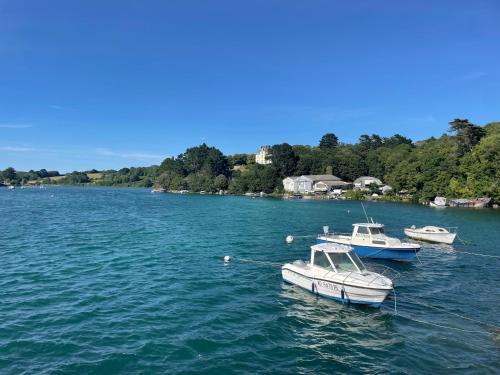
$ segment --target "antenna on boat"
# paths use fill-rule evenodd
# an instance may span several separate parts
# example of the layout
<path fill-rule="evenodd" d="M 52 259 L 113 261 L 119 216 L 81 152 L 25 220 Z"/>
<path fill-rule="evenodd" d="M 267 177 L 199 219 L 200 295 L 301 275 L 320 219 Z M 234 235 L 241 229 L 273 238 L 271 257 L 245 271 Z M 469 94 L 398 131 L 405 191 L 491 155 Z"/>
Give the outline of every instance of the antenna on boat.
<path fill-rule="evenodd" d="M 364 212 L 366 218 L 366 222 L 368 223 L 370 222 L 368 217 L 367 214 L 366 210 L 362 202 L 360 202 Z M 372 221 L 373 223 L 373 218 Z"/>

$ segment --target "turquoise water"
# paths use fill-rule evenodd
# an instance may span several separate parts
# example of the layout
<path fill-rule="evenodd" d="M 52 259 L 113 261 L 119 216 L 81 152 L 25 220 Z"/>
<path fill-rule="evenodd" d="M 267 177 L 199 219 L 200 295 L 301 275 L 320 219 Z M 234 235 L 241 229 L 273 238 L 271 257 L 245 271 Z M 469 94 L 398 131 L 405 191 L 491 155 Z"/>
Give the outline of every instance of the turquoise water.
<path fill-rule="evenodd" d="M 459 227 L 460 237 L 470 243 L 445 247 L 426 245 L 419 254 L 421 263 L 365 262 L 369 268 L 389 265 L 396 284 L 398 316 L 394 316 L 394 297 L 385 302 L 381 309 L 356 307 L 322 299 L 282 282 L 279 264 L 307 257 L 314 238 L 299 238 L 291 245 L 284 244 L 286 234 L 307 235 L 318 233 L 326 223 L 335 231 L 350 231 L 350 224 L 364 219 L 359 202 L 329 201 L 290 201 L 213 196 L 153 194 L 141 189 L 50 188 L 9 191 L 0 188 L 0 244 L 2 264 L 0 270 L 0 372 L 9 374 L 30 373 L 207 373 L 216 374 L 245 373 L 430 373 L 498 373 L 500 366 L 500 343 L 491 333 L 495 328 L 460 316 L 500 326 L 500 260 L 456 252 L 461 251 L 500 255 L 500 210 L 439 209 L 403 204 L 367 203 L 368 212 L 401 238 L 403 226 L 433 224 Z M 228 266 L 221 262 L 224 254 L 235 258 Z"/>

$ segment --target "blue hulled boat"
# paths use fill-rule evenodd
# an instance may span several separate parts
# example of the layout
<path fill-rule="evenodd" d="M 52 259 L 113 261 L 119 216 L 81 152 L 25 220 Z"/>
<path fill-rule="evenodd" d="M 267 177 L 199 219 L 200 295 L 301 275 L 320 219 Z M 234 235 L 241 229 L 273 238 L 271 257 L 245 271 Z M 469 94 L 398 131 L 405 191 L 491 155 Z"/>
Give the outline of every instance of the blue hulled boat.
<path fill-rule="evenodd" d="M 326 229 L 324 234 L 318 236 L 317 243 L 334 243 L 351 246 L 356 254 L 360 257 L 401 261 L 410 261 L 414 259 L 421 247 L 417 244 L 403 242 L 397 238 L 387 236 L 384 232 L 384 225 L 377 223 L 357 223 L 353 225 L 353 230 L 351 235 L 347 234 L 340 234 L 330 233 Z"/>

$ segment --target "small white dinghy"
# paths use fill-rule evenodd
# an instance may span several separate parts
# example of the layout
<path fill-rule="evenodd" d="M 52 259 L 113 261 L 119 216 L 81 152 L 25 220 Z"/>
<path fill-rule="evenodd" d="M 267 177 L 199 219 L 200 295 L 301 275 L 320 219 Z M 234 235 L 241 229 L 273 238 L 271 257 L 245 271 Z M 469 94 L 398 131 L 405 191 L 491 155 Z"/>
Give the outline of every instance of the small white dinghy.
<path fill-rule="evenodd" d="M 301 287 L 313 293 L 340 301 L 368 305 L 378 308 L 393 289 L 393 282 L 387 277 L 377 273 L 367 271 L 360 259 L 349 246 L 332 243 L 323 243 L 311 246 L 311 258 L 309 263 L 299 260 L 282 266 L 282 276 L 284 281 Z"/>
<path fill-rule="evenodd" d="M 439 227 L 433 226 L 425 226 L 421 228 L 416 228 L 414 224 L 411 228 L 405 228 L 404 231 L 405 235 L 413 239 L 431 242 L 448 244 L 452 244 L 457 234 L 456 232 L 451 232 L 446 228 Z M 455 228 L 448 228 L 451 229 L 457 229 Z"/>

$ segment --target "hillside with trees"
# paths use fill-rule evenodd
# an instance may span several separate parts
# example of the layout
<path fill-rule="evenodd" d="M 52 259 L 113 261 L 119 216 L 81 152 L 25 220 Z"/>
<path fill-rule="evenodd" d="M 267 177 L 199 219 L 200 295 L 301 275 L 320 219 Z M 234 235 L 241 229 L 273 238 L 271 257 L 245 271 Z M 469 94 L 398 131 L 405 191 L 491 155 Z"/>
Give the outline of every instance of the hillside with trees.
<path fill-rule="evenodd" d="M 219 150 L 204 144 L 190 148 L 176 157 L 167 158 L 158 166 L 102 171 L 73 172 L 62 177 L 56 172 L 39 171 L 19 172 L 10 167 L 1 172 L 0 180 L 7 184 L 18 184 L 24 180 L 73 185 L 161 187 L 167 190 L 182 190 L 214 192 L 223 190 L 233 194 L 242 194 L 248 192 L 282 193 L 282 179 L 288 176 L 331 173 L 347 181 L 352 181 L 361 176 L 374 176 L 392 186 L 395 192 L 404 191 L 413 196 L 414 201 L 431 199 L 438 195 L 468 198 L 486 196 L 500 202 L 500 122 L 491 123 L 483 127 L 474 124 L 465 119 L 455 119 L 449 123 L 449 132 L 439 137 L 417 142 L 398 134 L 388 137 L 363 134 L 355 144 L 342 143 L 334 133 L 325 134 L 319 141 L 318 146 L 281 144 L 273 145 L 270 150 L 272 165 L 257 165 L 253 154 L 238 154 L 226 156 Z"/>

